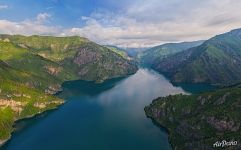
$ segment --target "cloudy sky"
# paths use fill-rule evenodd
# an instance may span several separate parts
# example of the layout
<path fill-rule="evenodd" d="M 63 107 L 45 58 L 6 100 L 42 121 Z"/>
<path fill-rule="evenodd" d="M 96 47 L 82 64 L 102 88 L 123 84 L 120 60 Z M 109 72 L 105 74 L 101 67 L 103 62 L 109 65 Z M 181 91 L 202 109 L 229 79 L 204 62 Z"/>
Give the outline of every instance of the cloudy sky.
<path fill-rule="evenodd" d="M 86 37 L 100 44 L 110 44 L 122 47 L 148 47 L 168 42 L 194 41 L 195 40 L 207 39 L 215 35 L 237 28 L 241 28 L 241 0 L 0 0 L 0 34 L 15 34 L 34 35 L 32 34 L 62 36 L 77 35 Z"/>

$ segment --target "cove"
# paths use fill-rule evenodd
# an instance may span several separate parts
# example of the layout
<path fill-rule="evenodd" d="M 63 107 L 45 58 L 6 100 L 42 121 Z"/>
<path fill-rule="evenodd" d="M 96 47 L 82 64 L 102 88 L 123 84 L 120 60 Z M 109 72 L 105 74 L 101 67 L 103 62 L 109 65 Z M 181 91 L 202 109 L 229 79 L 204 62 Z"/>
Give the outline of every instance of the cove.
<path fill-rule="evenodd" d="M 75 150 L 160 150 L 170 150 L 171 147 L 168 141 L 168 135 L 165 130 L 160 128 L 154 124 L 151 120 L 147 118 L 144 111 L 144 107 L 150 104 L 153 99 L 162 96 L 166 96 L 171 94 L 184 93 L 188 93 L 188 88 L 183 89 L 181 86 L 174 86 L 163 76 L 150 69 L 140 68 L 137 73 L 126 78 L 122 78 L 109 80 L 101 84 L 95 84 L 94 82 L 78 81 L 67 82 L 63 84 L 64 91 L 57 96 L 66 100 L 65 104 L 56 110 L 45 113 L 34 118 L 18 122 L 16 126 L 16 131 L 9 142 L 0 149 L 3 150 Z"/>

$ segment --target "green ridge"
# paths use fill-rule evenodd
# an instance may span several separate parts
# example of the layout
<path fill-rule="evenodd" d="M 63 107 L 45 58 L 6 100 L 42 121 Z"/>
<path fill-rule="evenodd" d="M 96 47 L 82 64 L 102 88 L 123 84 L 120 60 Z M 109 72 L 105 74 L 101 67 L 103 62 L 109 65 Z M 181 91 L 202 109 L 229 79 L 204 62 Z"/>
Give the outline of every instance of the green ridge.
<path fill-rule="evenodd" d="M 167 74 L 171 78 L 173 82 L 196 83 L 208 83 L 216 85 L 225 86 L 241 83 L 241 48 L 241 29 L 237 29 L 227 33 L 220 35 L 214 37 L 208 40 L 201 45 L 176 54 L 166 58 L 152 65 L 152 68 L 160 72 Z"/>

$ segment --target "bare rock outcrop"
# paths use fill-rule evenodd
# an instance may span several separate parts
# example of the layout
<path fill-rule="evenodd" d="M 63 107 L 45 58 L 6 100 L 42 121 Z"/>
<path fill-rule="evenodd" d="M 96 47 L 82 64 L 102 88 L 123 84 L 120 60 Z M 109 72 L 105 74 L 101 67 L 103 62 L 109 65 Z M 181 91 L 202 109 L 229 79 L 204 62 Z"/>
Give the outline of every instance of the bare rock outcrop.
<path fill-rule="evenodd" d="M 209 124 L 217 130 L 221 132 L 228 131 L 236 132 L 237 131 L 240 129 L 240 125 L 241 124 L 237 123 L 231 119 L 227 120 L 228 119 L 221 119 L 221 120 L 214 117 L 207 117 L 207 123 Z"/>
<path fill-rule="evenodd" d="M 62 89 L 61 85 L 57 84 L 53 85 L 50 85 L 46 90 L 45 88 L 45 93 L 48 94 L 53 95 L 61 91 L 62 91 Z"/>

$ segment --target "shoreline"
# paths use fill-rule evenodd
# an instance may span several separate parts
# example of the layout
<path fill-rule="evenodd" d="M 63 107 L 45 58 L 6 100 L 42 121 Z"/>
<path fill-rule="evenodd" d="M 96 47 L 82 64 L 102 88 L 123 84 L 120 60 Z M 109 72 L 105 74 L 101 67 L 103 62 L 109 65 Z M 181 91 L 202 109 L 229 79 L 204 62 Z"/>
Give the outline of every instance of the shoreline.
<path fill-rule="evenodd" d="M 0 140 L 0 148 L 6 144 L 7 142 L 8 141 L 9 141 L 11 137 L 5 140 Z"/>
<path fill-rule="evenodd" d="M 174 150 L 174 146 L 171 141 L 170 138 L 170 132 L 171 132 L 168 128 L 164 126 L 156 120 L 147 114 L 146 113 L 146 117 L 150 119 L 154 125 L 158 127 L 160 129 L 167 133 L 168 137 L 168 142 L 170 145 L 171 150 Z"/>
<path fill-rule="evenodd" d="M 33 115 L 27 116 L 24 118 L 19 119 L 15 120 L 13 125 L 12 128 L 13 126 L 13 131 L 11 133 L 10 137 L 6 138 L 8 139 L 0 140 L 0 149 L 4 146 L 10 141 L 16 130 L 15 129 L 17 128 L 14 128 L 18 122 L 26 120 L 32 119 L 41 115 L 45 113 L 47 113 L 51 111 L 53 111 L 59 109 L 63 104 L 64 106 L 65 102 L 64 100 L 63 103 L 58 106 L 54 107 L 56 108 L 49 109 L 45 111 L 37 113 Z"/>

